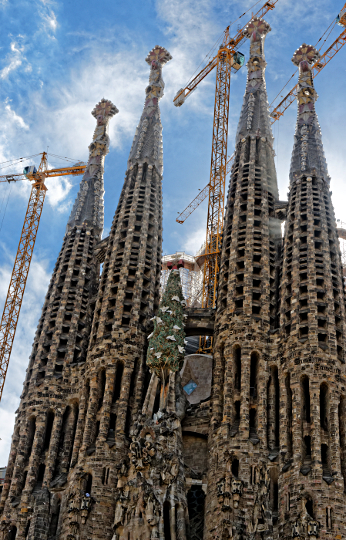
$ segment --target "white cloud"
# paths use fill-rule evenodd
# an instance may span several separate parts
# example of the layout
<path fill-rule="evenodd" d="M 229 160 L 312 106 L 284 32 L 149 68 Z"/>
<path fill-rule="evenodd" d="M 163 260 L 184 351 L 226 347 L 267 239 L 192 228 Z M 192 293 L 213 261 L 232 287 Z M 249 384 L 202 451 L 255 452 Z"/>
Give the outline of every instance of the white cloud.
<path fill-rule="evenodd" d="M 62 213 L 66 211 L 70 206 L 69 202 L 65 201 L 72 187 L 72 184 L 69 177 L 53 177 L 47 179 L 45 183 L 48 189 L 47 194 L 47 199 L 52 207 L 56 210 Z M 64 200 L 66 203 L 62 204 Z"/>
<path fill-rule="evenodd" d="M 29 127 L 25 122 L 21 116 L 17 115 L 15 111 L 13 110 L 9 104 L 8 104 L 6 105 L 5 106 L 5 110 L 7 113 L 9 117 L 11 122 L 15 122 L 16 123 L 22 128 L 26 130 L 30 129 L 29 128 Z"/>
<path fill-rule="evenodd" d="M 49 13 L 48 13 L 42 17 L 45 25 L 47 29 L 51 30 L 54 32 L 55 32 L 58 26 L 57 18 L 56 17 L 55 13 L 51 10 L 49 10 Z"/>
<path fill-rule="evenodd" d="M 11 53 L 7 56 L 8 63 L 0 72 L 0 78 L 4 80 L 4 79 L 8 78 L 9 74 L 14 71 L 22 65 L 24 57 L 23 55 L 24 47 L 20 47 L 17 42 L 13 41 L 10 46 Z"/>
<path fill-rule="evenodd" d="M 169 51 L 172 55 L 174 61 L 168 63 L 164 70 L 164 79 L 166 84 L 167 102 L 171 102 L 178 89 L 184 87 L 190 79 L 193 73 L 197 74 L 200 69 L 215 55 L 216 50 L 212 51 L 209 59 L 205 55 L 212 44 L 220 37 L 220 30 L 212 13 L 213 3 L 209 0 L 158 0 L 157 5 L 158 14 L 167 25 L 165 32 L 170 41 Z M 199 113 L 208 114 L 212 113 L 212 107 L 204 105 L 205 94 L 199 89 L 189 103 L 188 107 L 194 110 L 198 109 Z M 214 78 L 207 77 L 199 86 L 214 89 Z M 162 107 L 167 108 L 169 103 L 163 102 Z M 186 109 L 187 104 L 182 107 Z"/>
<path fill-rule="evenodd" d="M 194 255 L 201 247 L 205 243 L 206 237 L 206 226 L 198 228 L 191 232 L 185 237 L 183 237 L 183 241 L 182 248 L 178 249 L 183 249 L 186 253 Z"/>

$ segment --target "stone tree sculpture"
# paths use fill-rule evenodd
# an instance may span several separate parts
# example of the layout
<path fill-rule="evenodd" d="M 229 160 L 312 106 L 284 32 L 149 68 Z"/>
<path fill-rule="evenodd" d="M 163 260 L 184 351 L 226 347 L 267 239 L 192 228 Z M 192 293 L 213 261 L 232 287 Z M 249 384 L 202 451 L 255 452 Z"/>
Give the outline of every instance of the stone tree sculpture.
<path fill-rule="evenodd" d="M 160 409 L 168 408 L 171 395 L 170 390 L 174 388 L 175 378 L 177 371 L 181 369 L 184 357 L 184 340 L 185 336 L 184 327 L 184 307 L 187 303 L 183 297 L 179 270 L 172 270 L 168 279 L 167 286 L 160 305 L 158 315 L 153 317 L 154 325 L 153 333 L 148 336 L 149 342 L 147 357 L 147 364 L 151 370 L 161 381 L 160 402 Z"/>

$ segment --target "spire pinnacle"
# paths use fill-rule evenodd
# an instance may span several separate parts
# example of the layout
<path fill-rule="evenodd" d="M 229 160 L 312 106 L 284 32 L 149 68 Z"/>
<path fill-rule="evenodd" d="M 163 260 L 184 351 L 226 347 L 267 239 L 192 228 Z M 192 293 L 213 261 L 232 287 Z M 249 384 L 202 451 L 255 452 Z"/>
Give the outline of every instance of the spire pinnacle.
<path fill-rule="evenodd" d="M 244 29 L 244 34 L 250 41 L 250 55 L 247 64 L 248 71 L 246 88 L 236 136 L 236 147 L 242 142 L 248 139 L 260 139 L 261 143 L 265 144 L 266 150 L 262 157 L 265 158 L 267 174 L 268 188 L 274 197 L 278 198 L 278 191 L 274 159 L 273 140 L 269 112 L 269 107 L 266 89 L 265 76 L 265 71 L 266 63 L 264 53 L 264 41 L 266 36 L 271 29 L 269 24 L 261 18 L 254 17 Z"/>
<path fill-rule="evenodd" d="M 269 106 L 266 91 L 264 74 L 266 65 L 264 53 L 264 43 L 265 37 L 271 29 L 269 24 L 261 18 L 254 17 L 244 29 L 244 34 L 250 41 L 250 56 L 247 64 L 248 72 L 246 90 L 237 132 L 236 143 L 243 137 L 247 137 L 250 133 L 258 136 L 265 137 L 272 143 L 273 139 L 270 124 L 268 110 Z"/>
<path fill-rule="evenodd" d="M 161 175 L 163 170 L 162 147 L 162 129 L 159 106 L 159 100 L 163 97 L 164 83 L 162 76 L 162 66 L 173 58 L 165 48 L 156 45 L 149 53 L 145 60 L 150 65 L 149 84 L 145 90 L 146 95 L 143 112 L 135 134 L 128 161 L 128 169 L 137 162 L 146 162 L 155 165 Z"/>
<path fill-rule="evenodd" d="M 101 234 L 103 227 L 103 196 L 104 192 L 103 185 L 104 159 L 109 151 L 109 145 L 108 126 L 110 118 L 119 112 L 112 102 L 103 98 L 95 107 L 91 114 L 97 119 L 97 124 L 93 136 L 93 140 L 89 147 L 89 157 L 85 172 L 81 182 L 79 191 L 68 222 L 68 229 L 78 225 L 87 224 L 92 226 Z"/>
<path fill-rule="evenodd" d="M 290 174 L 291 183 L 297 177 L 307 174 L 315 175 L 327 179 L 328 175 L 326 162 L 324 154 L 321 136 L 321 132 L 315 108 L 315 103 L 318 97 L 314 88 L 311 68 L 313 63 L 319 58 L 319 54 L 316 48 L 311 45 L 304 44 L 295 51 L 291 61 L 299 68 L 299 72 L 297 96 L 298 108 L 296 130 L 294 140 L 294 146 L 292 154 Z"/>

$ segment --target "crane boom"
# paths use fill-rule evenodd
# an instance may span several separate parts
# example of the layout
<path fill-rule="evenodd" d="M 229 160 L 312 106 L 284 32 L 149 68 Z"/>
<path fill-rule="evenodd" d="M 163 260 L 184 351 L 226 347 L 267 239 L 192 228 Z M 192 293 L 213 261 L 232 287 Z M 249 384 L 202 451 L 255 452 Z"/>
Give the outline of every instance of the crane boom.
<path fill-rule="evenodd" d="M 178 91 L 173 101 L 176 106 L 181 106 L 189 95 L 195 90 L 197 86 L 218 64 L 218 53 L 186 86 Z M 223 42 L 224 46 L 230 49 L 232 49 L 233 53 L 237 50 L 245 38 L 243 32 L 247 24 L 239 30 L 234 38 L 229 38 L 229 27 L 227 27 L 224 33 Z M 263 17 L 268 11 L 273 10 L 278 0 L 274 0 L 271 2 L 266 2 L 255 15 L 255 17 Z"/>
<path fill-rule="evenodd" d="M 10 357 L 21 307 L 35 242 L 47 188 L 43 182 L 37 182 L 32 187 L 30 196 L 13 269 L 0 325 L 0 402 L 1 399 Z"/>
<path fill-rule="evenodd" d="M 0 402 L 1 399 L 17 326 L 30 266 L 46 193 L 47 189 L 44 182 L 47 177 L 53 177 L 67 175 L 77 175 L 85 173 L 86 165 L 79 165 L 67 168 L 47 170 L 47 153 L 43 152 L 40 165 L 38 171 L 25 174 L 20 174 L 0 176 L 1 181 L 16 181 L 23 178 L 27 178 L 34 181 L 31 191 L 17 252 L 5 303 L 0 325 Z"/>
<path fill-rule="evenodd" d="M 209 182 L 199 193 L 179 215 L 175 220 L 182 225 L 185 221 L 202 202 L 208 197 L 209 189 Z M 230 173 L 232 163 L 235 155 L 234 152 L 228 160 L 226 164 L 226 175 Z"/>
<path fill-rule="evenodd" d="M 85 164 L 65 168 L 48 170 L 44 173 L 46 178 L 61 176 L 68 175 L 77 175 L 84 174 L 86 168 Z M 31 179 L 35 179 L 35 174 L 30 175 L 26 175 L 22 173 L 17 174 L 3 175 L 0 176 L 0 182 L 8 182 L 22 180 L 27 178 Z"/>
<path fill-rule="evenodd" d="M 311 69 L 313 78 L 315 78 L 336 54 L 346 43 L 346 27 L 343 31 L 333 43 L 321 56 L 314 64 Z M 288 108 L 295 100 L 298 85 L 295 85 L 282 100 L 273 110 L 270 115 L 272 118 L 271 124 L 275 123 L 284 113 Z M 346 26 L 346 17 L 343 19 L 341 19 L 339 24 Z M 346 4 L 345 4 L 343 9 L 346 8 Z"/>

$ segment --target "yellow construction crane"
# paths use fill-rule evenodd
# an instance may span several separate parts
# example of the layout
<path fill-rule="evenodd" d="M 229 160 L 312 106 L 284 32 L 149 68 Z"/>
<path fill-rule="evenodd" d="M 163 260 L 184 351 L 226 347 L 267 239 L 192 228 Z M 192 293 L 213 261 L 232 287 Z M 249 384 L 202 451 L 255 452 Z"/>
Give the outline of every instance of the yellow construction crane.
<path fill-rule="evenodd" d="M 245 59 L 244 55 L 237 50 L 245 38 L 244 33 L 245 26 L 237 31 L 236 37 L 230 38 L 228 26 L 224 32 L 222 42 L 216 55 L 185 87 L 179 90 L 173 101 L 176 106 L 181 106 L 202 80 L 216 67 L 216 82 L 214 112 L 210 178 L 209 183 L 179 217 L 182 223 L 204 199 L 204 195 L 208 194 L 208 208 L 202 300 L 202 308 L 215 308 L 216 304 L 217 286 L 220 263 L 225 197 L 225 185 L 227 170 L 227 150 L 229 103 L 231 71 L 237 71 L 243 66 Z M 269 11 L 274 9 L 278 0 L 265 3 L 255 15 L 255 17 L 261 18 Z M 206 352 L 211 350 L 211 340 L 204 338 L 200 343 L 200 350 Z"/>
<path fill-rule="evenodd" d="M 182 225 L 185 221 L 202 202 L 208 197 L 209 191 L 209 182 L 189 204 L 178 216 L 175 220 Z M 230 172 L 235 154 L 234 152 L 228 160 L 226 164 L 226 177 Z"/>
<path fill-rule="evenodd" d="M 68 175 L 79 175 L 84 173 L 86 166 L 79 164 L 71 167 L 47 170 L 47 153 L 43 152 L 38 170 L 34 167 L 26 167 L 22 174 L 0 176 L 0 181 L 5 182 L 17 181 L 26 178 L 33 182 L 15 261 L 0 325 L 0 402 L 1 399 L 14 339 L 28 274 L 47 188 L 45 184 L 46 178 Z"/>
<path fill-rule="evenodd" d="M 225 196 L 225 185 L 227 165 L 227 148 L 228 126 L 230 83 L 231 71 L 238 71 L 244 63 L 244 55 L 237 50 L 245 38 L 244 33 L 245 26 L 239 30 L 233 39 L 229 34 L 229 26 L 225 30 L 220 48 L 214 58 L 188 83 L 186 87 L 179 90 L 174 99 L 175 106 L 181 106 L 198 85 L 212 70 L 216 67 L 216 83 L 214 113 L 210 180 L 208 186 L 202 190 L 203 195 L 208 193 L 208 211 L 202 303 L 202 307 L 209 308 L 214 308 L 216 303 L 217 282 L 220 262 L 222 231 Z M 278 0 L 274 0 L 264 4 L 255 16 L 261 17 L 274 8 Z"/>
<path fill-rule="evenodd" d="M 345 29 L 327 50 L 322 55 L 315 63 L 312 68 L 313 76 L 314 77 L 318 74 L 343 46 L 346 42 L 346 29 Z M 175 220 L 182 225 L 185 221 L 202 202 L 207 198 L 209 191 L 209 182 L 179 215 Z M 294 102 L 296 96 L 297 84 L 271 112 L 272 124 L 282 116 L 287 108 Z M 346 27 L 346 3 L 337 17 L 336 22 L 339 26 Z M 226 174 L 229 174 L 234 157 L 234 153 L 227 162 Z"/>
<path fill-rule="evenodd" d="M 313 78 L 317 76 L 342 47 L 346 44 L 346 2 L 336 19 L 336 24 L 344 28 L 342 32 L 332 44 L 320 57 L 314 64 L 312 67 L 312 72 Z M 298 85 L 295 85 L 282 100 L 272 111 L 270 116 L 272 117 L 272 124 L 280 118 L 291 104 L 295 101 Z"/>
<path fill-rule="evenodd" d="M 315 63 L 312 68 L 313 76 L 314 78 L 346 43 L 346 3 L 336 18 L 336 23 L 344 28 L 343 32 L 339 36 L 327 50 L 322 55 Z M 209 193 L 210 184 L 208 183 L 179 215 L 176 219 L 178 223 L 182 224 L 207 197 Z M 271 111 L 272 124 L 281 117 L 282 117 L 286 109 L 295 101 L 297 86 L 297 84 L 276 107 Z M 227 162 L 226 173 L 227 175 L 229 173 L 234 156 L 234 153 Z"/>

